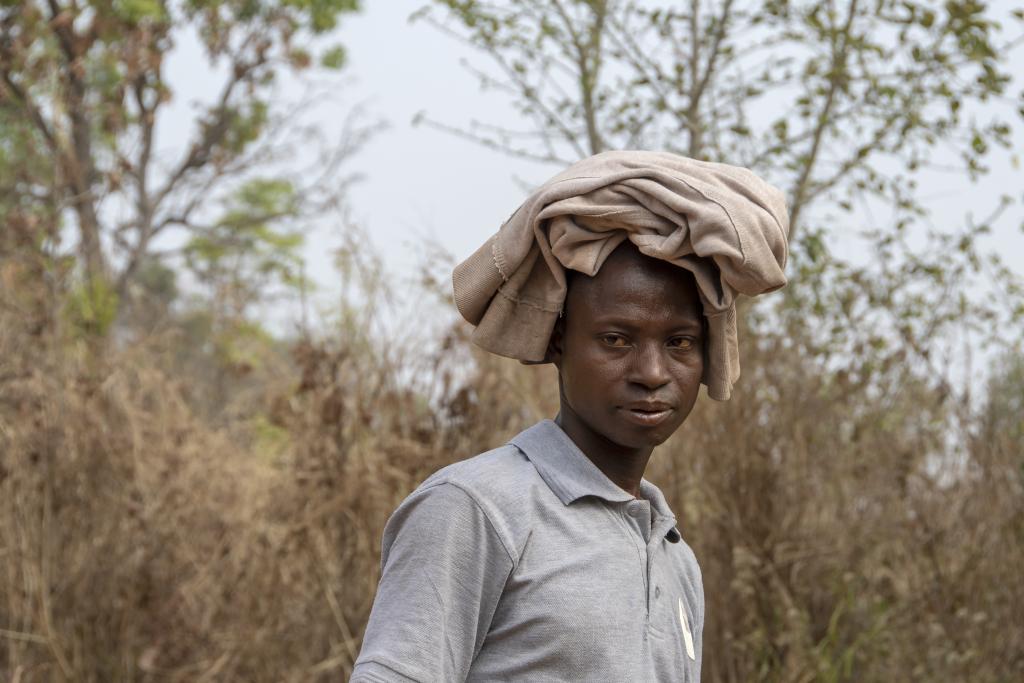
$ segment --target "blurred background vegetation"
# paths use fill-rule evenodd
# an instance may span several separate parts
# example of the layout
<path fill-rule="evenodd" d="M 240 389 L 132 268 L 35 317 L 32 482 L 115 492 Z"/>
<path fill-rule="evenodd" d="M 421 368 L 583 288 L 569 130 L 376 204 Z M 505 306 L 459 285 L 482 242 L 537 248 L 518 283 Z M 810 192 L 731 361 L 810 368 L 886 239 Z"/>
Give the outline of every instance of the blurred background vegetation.
<path fill-rule="evenodd" d="M 315 73 L 328 88 L 342 87 L 346 53 L 335 28 L 360 9 L 356 0 L 3 0 L 0 17 L 0 677 L 16 681 L 335 681 L 350 672 L 378 578 L 379 538 L 388 514 L 421 479 L 443 465 L 489 448 L 557 409 L 552 371 L 476 353 L 458 322 L 427 335 L 423 318 L 453 320 L 447 277 L 453 258 L 430 246 L 418 274 L 390 273 L 350 215 L 348 193 L 366 140 L 389 133 L 354 116 L 332 132 L 301 124 L 301 112 L 324 94 L 314 89 L 296 103 L 279 100 L 275 84 Z M 728 404 L 702 400 L 682 431 L 658 451 L 648 475 L 666 491 L 703 568 L 707 597 L 705 681 L 1024 681 L 1024 356 L 1024 255 L 993 247 L 992 226 L 1021 218 L 1021 197 L 937 212 L 928 189 L 938 173 L 964 184 L 988 182 L 991 154 L 1019 145 L 1024 99 L 1011 78 L 1021 71 L 1022 10 L 970 0 L 828 1 L 436 0 L 412 17 L 476 51 L 465 66 L 520 117 L 517 130 L 473 118 L 473 101 L 463 103 L 469 122 L 432 119 L 428 102 L 417 122 L 508 155 L 558 166 L 603 149 L 654 148 L 752 167 L 788 193 L 792 218 L 791 284 L 783 294 L 743 306 L 742 379 Z M 191 120 L 191 135 L 166 152 L 155 142 L 174 98 L 165 63 L 184 31 L 194 35 L 218 94 Z M 303 238 L 324 219 L 344 226 L 334 256 L 342 291 L 323 321 L 309 321 Z M 267 312 L 293 308 L 303 315 L 296 331 L 282 332 Z M 293 165 L 298 147 L 317 152 L 306 168 Z"/>

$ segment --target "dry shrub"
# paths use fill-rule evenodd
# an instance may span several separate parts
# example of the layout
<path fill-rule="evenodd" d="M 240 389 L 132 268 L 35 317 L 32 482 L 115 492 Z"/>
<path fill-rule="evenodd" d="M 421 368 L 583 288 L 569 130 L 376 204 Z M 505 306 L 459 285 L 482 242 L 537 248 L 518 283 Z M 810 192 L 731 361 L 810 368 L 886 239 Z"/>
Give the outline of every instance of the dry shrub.
<path fill-rule="evenodd" d="M 0 657 L 10 676 L 26 680 L 130 681 L 168 674 L 170 678 L 195 680 L 216 666 L 222 650 L 218 631 L 234 622 L 256 596 L 242 592 L 263 527 L 252 522 L 260 518 L 274 473 L 244 452 L 228 432 L 210 429 L 188 409 L 180 383 L 171 380 L 136 350 L 119 353 L 100 367 L 69 356 L 67 348 L 49 346 L 45 337 L 19 346 L 4 338 L 4 366 L 22 370 L 3 383 L 0 434 L 3 474 L 0 484 L 3 580 L 0 584 L 0 614 L 5 646 Z M 270 569 L 260 562 L 257 571 Z"/>
<path fill-rule="evenodd" d="M 355 318 L 327 341 L 304 340 L 231 381 L 210 393 L 208 373 L 181 369 L 177 332 L 114 346 L 101 362 L 55 325 L 30 324 L 19 307 L 4 305 L 0 318 L 0 675 L 20 681 L 274 681 L 339 680 L 350 671 L 376 586 L 381 531 L 389 513 L 417 483 L 444 464 L 491 447 L 558 408 L 553 371 L 477 354 L 458 326 L 431 352 L 382 344 Z M 1003 384 L 1001 398 L 978 410 L 960 404 L 906 365 L 894 361 L 870 380 L 822 365 L 781 334 L 763 332 L 745 337 L 744 375 L 730 403 L 702 400 L 682 431 L 656 453 L 649 475 L 666 490 L 703 568 L 708 602 L 705 681 L 1006 681 L 1024 678 L 1024 637 L 1014 622 L 1024 610 L 1024 520 L 1019 379 Z M 226 397 L 227 403 L 210 415 L 211 395 Z"/>
<path fill-rule="evenodd" d="M 105 357 L 98 358 L 93 347 L 76 339 L 56 315 L 46 326 L 30 325 L 21 308 L 3 305 L 0 316 L 0 675 L 21 681 L 212 680 L 338 680 L 352 669 L 379 574 L 379 540 L 390 511 L 429 473 L 490 443 L 497 445 L 531 418 L 509 394 L 507 363 L 475 373 L 471 388 L 453 355 L 467 361 L 470 353 L 456 331 L 435 351 L 402 357 L 353 319 L 330 341 L 295 343 L 290 354 L 264 353 L 259 367 L 220 367 L 182 352 L 183 332 L 173 329 L 121 346 L 110 341 Z M 211 396 L 228 397 L 214 409 Z"/>
<path fill-rule="evenodd" d="M 680 432 L 656 455 L 651 476 L 665 484 L 702 567 L 708 604 L 705 637 L 705 678 L 714 681 L 1004 681 L 1024 679 L 1024 634 L 1012 626 L 1024 611 L 1024 584 L 1012 578 L 1024 566 L 1023 413 L 1015 415 L 1016 433 L 992 434 L 968 406 L 953 401 L 946 388 L 932 386 L 897 355 L 872 381 L 851 379 L 850 372 L 830 370 L 801 351 L 786 334 L 761 334 L 755 341 L 748 336 L 744 348 L 744 375 L 729 403 L 702 402 Z M 1024 382 L 1011 389 L 1024 398 Z"/>

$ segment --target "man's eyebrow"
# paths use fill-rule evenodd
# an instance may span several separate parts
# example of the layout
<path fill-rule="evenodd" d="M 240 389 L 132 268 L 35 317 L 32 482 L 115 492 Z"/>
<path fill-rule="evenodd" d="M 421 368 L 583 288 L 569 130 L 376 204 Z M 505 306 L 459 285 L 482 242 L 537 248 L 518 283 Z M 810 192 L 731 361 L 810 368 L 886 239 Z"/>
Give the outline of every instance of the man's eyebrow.
<path fill-rule="evenodd" d="M 621 327 L 627 329 L 632 329 L 644 324 L 632 318 L 610 314 L 594 316 L 593 324 L 597 326 L 608 325 Z M 701 321 L 697 319 L 687 317 L 678 319 L 673 321 L 667 326 L 674 330 L 683 331 L 702 332 L 704 327 Z"/>

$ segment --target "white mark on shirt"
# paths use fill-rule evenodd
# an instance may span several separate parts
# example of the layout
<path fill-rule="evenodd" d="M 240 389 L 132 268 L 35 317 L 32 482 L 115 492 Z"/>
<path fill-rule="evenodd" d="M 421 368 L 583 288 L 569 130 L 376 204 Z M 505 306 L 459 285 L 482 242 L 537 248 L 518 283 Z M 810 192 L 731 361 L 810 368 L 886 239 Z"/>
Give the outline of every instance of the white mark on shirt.
<path fill-rule="evenodd" d="M 683 638 L 686 651 L 691 660 L 695 660 L 695 653 L 693 639 L 684 607 L 682 598 L 678 598 L 678 610 L 680 623 L 683 635 Z"/>

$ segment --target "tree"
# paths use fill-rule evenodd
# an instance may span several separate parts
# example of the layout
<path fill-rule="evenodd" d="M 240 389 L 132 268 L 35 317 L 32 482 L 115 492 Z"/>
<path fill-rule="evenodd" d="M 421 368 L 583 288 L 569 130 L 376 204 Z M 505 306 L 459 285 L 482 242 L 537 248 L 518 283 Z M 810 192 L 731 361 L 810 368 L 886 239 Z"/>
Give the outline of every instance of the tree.
<path fill-rule="evenodd" d="M 184 234 L 194 264 L 233 249 L 264 250 L 257 259 L 265 271 L 294 276 L 289 267 L 302 236 L 288 220 L 305 219 L 334 204 L 338 198 L 337 167 L 368 132 L 347 127 L 348 136 L 339 143 L 319 146 L 328 150 L 305 182 L 257 176 L 286 150 L 287 136 L 295 133 L 294 121 L 272 106 L 273 84 L 283 71 L 300 72 L 318 63 L 333 70 L 342 66 L 345 54 L 340 46 L 323 47 L 316 58 L 308 48 L 358 6 L 358 0 L 184 0 L 9 0 L 0 4 L 0 205 L 5 232 L 51 253 L 63 253 L 57 245 L 65 232 L 75 235 L 79 307 L 90 310 L 96 332 L 103 333 L 142 267 L 162 258 L 153 246 L 170 231 Z M 157 135 L 173 95 L 164 73 L 168 54 L 187 31 L 195 33 L 208 61 L 210 76 L 221 80 L 217 98 L 196 117 L 193 135 L 165 159 L 157 148 Z"/>
<path fill-rule="evenodd" d="M 563 165 L 604 149 L 655 148 L 753 168 L 788 194 L 794 256 L 789 301 L 801 315 L 813 310 L 827 318 L 811 328 L 839 333 L 818 338 L 823 350 L 907 342 L 920 361 L 931 362 L 929 347 L 953 321 L 990 332 L 998 321 L 1019 326 L 1024 319 L 1019 275 L 1006 268 L 998 254 L 986 253 L 982 238 L 1011 202 L 984 208 L 965 224 L 947 219 L 932 231 L 926 228 L 927 207 L 920 193 L 921 180 L 952 169 L 976 179 L 986 172 L 986 155 L 994 148 L 1010 146 L 1016 113 L 993 115 L 980 105 L 1008 99 L 1008 57 L 1024 38 L 1003 39 L 990 10 L 976 1 L 927 2 L 735 1 L 670 3 L 629 0 L 526 0 L 519 2 L 437 0 L 414 15 L 480 51 L 489 61 L 468 66 L 484 87 L 503 92 L 529 125 L 519 131 L 478 122 L 463 127 L 421 116 L 422 121 L 512 155 Z M 834 255 L 829 247 L 837 237 L 859 234 L 875 262 L 866 267 Z M 867 224 L 869 215 L 887 215 L 884 223 Z M 987 292 L 972 299 L 969 290 Z"/>

